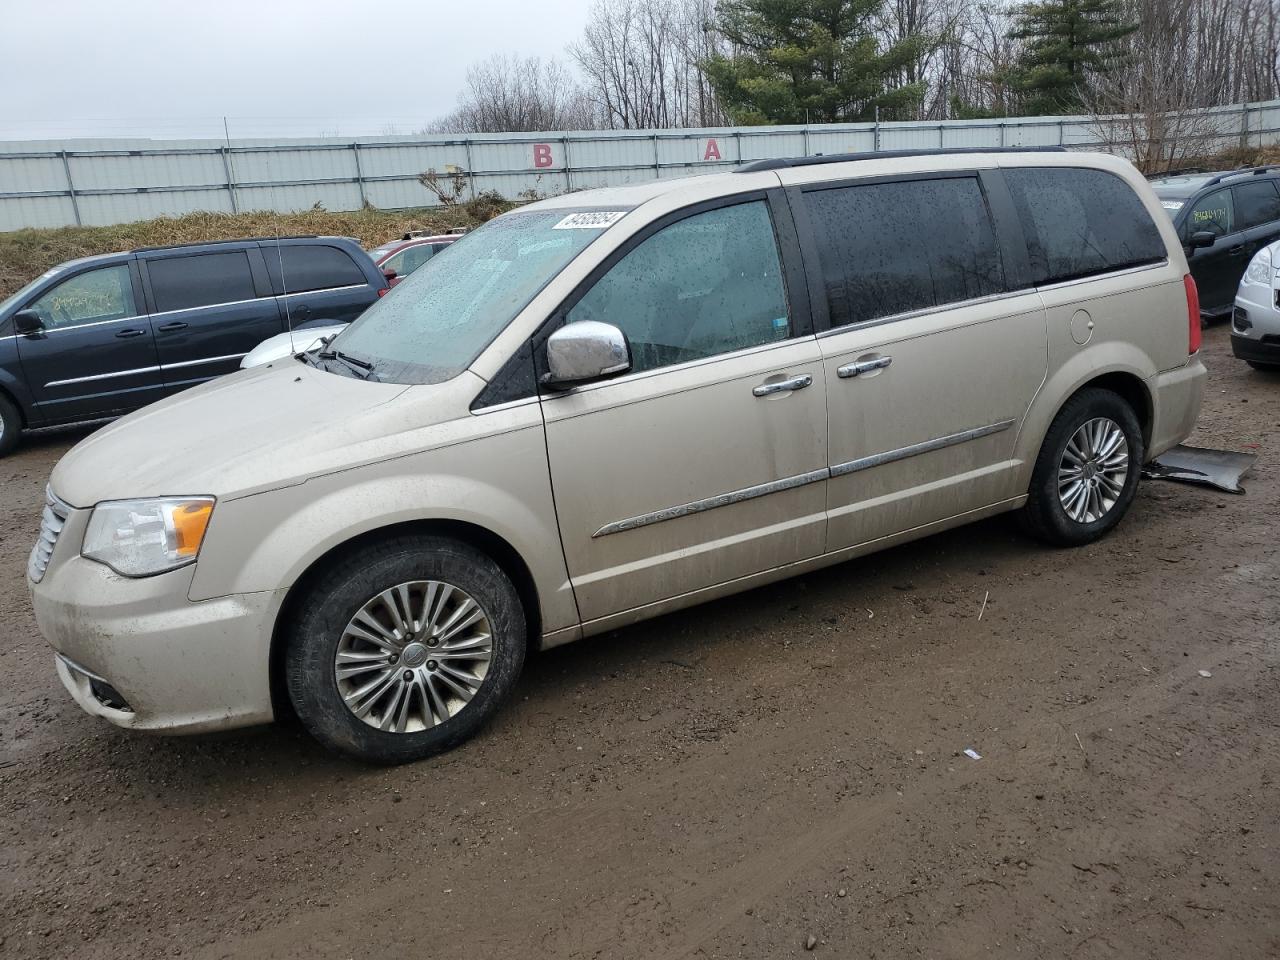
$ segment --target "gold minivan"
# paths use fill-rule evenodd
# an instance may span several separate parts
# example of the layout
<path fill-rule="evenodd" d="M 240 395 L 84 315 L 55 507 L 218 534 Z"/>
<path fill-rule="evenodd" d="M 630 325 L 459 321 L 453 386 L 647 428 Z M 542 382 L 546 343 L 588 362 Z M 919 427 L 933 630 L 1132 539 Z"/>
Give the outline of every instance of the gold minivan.
<path fill-rule="evenodd" d="M 470 737 L 512 691 L 528 650 L 550 647 L 1014 509 L 1034 536 L 1058 545 L 1086 544 L 1115 527 L 1132 501 L 1142 464 L 1189 435 L 1204 391 L 1196 294 L 1179 241 L 1146 182 L 1126 160 L 1085 152 L 949 151 L 758 161 L 730 173 L 574 193 L 524 206 L 461 238 L 319 349 L 229 376 L 145 408 L 86 438 L 56 465 L 28 573 L 36 617 L 66 687 L 85 710 L 128 728 L 181 734 L 257 724 L 290 710 L 327 747 L 368 761 L 403 762 L 448 748 Z"/>

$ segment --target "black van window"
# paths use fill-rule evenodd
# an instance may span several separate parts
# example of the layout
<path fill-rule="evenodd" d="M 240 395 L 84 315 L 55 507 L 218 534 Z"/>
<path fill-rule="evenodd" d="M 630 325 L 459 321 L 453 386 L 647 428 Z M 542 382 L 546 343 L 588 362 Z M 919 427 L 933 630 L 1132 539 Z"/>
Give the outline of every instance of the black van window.
<path fill-rule="evenodd" d="M 287 293 L 298 293 L 352 285 L 368 285 L 368 278 L 347 253 L 333 246 L 312 244 L 281 244 L 264 246 L 262 251 L 270 274 L 277 289 L 281 288 L 280 280 L 281 266 L 284 272 L 283 290 Z"/>
<path fill-rule="evenodd" d="M 1222 236 L 1234 231 L 1234 207 L 1230 189 L 1224 188 L 1199 199 L 1189 212 L 1183 228 L 1187 236 L 1197 232 L 1208 232 L 1216 236 Z"/>
<path fill-rule="evenodd" d="M 989 212 L 977 180 L 972 176 L 859 185 L 807 191 L 804 197 L 817 240 L 826 287 L 831 325 L 835 327 L 989 295 L 1005 289 L 1003 269 Z"/>
<path fill-rule="evenodd" d="M 1163 260 L 1167 255 L 1161 236 L 1142 202 L 1122 179 L 1106 171 L 1081 168 L 1044 168 L 1005 169 L 1003 173 L 1022 223 L 1035 284 L 1047 284 Z"/>
<path fill-rule="evenodd" d="M 1277 192 L 1274 181 L 1266 180 L 1256 180 L 1233 187 L 1236 229 L 1246 229 L 1263 224 L 1280 220 L 1280 196 Z"/>
<path fill-rule="evenodd" d="M 244 250 L 147 260 L 147 266 L 156 310 L 162 312 L 250 300 L 256 296 L 247 256 Z"/>

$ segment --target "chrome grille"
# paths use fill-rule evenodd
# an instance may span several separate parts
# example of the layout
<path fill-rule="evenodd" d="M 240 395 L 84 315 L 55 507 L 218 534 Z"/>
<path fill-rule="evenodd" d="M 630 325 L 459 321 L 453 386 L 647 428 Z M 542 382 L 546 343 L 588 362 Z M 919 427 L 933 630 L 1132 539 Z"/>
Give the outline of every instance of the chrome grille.
<path fill-rule="evenodd" d="M 71 509 L 55 496 L 50 488 L 46 488 L 46 504 L 42 512 L 41 524 L 39 536 L 30 554 L 28 565 L 28 575 L 32 582 L 39 583 L 46 572 L 55 545 Z"/>

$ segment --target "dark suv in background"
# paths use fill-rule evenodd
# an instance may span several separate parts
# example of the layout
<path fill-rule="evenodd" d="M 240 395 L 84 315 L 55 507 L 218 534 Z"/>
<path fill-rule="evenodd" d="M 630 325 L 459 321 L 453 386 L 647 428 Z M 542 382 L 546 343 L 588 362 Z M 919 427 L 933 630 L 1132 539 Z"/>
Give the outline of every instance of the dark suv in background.
<path fill-rule="evenodd" d="M 1172 219 L 1187 255 L 1190 270 L 1198 289 L 1202 316 L 1208 319 L 1225 319 L 1231 313 L 1237 288 L 1250 260 L 1260 247 L 1280 238 L 1280 167 L 1272 166 L 1213 173 L 1167 175 L 1150 180 L 1152 188 Z"/>
<path fill-rule="evenodd" d="M 0 455 L 11 450 L 21 429 L 109 417 L 129 412 L 174 392 L 237 369 L 241 357 L 263 340 L 287 329 L 351 321 L 388 289 L 385 277 L 354 239 L 333 237 L 292 237 L 228 241 L 143 249 L 76 260 L 57 266 L 0 303 Z"/>

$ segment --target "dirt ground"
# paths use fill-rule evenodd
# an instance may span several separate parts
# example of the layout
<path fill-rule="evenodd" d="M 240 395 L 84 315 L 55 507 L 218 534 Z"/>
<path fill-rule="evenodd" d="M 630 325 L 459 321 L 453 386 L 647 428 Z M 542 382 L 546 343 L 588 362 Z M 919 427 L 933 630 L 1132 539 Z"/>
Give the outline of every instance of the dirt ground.
<path fill-rule="evenodd" d="M 1245 497 L 1160 482 L 1144 482 L 1128 519 L 1101 544 L 1060 552 L 1027 543 L 1004 517 L 533 658 L 508 710 L 474 742 L 435 760 L 395 769 L 370 769 L 331 759 L 296 729 L 276 727 L 217 738 L 166 740 L 124 733 L 82 714 L 61 688 L 30 616 L 23 573 L 48 470 L 78 433 L 38 437 L 0 467 L 0 954 L 8 958 L 202 957 L 767 958 L 806 954 L 848 958 L 1078 957 L 1280 957 L 1280 375 L 1259 374 L 1230 357 L 1225 328 L 1206 332 L 1211 385 L 1195 443 L 1259 452 Z"/>

